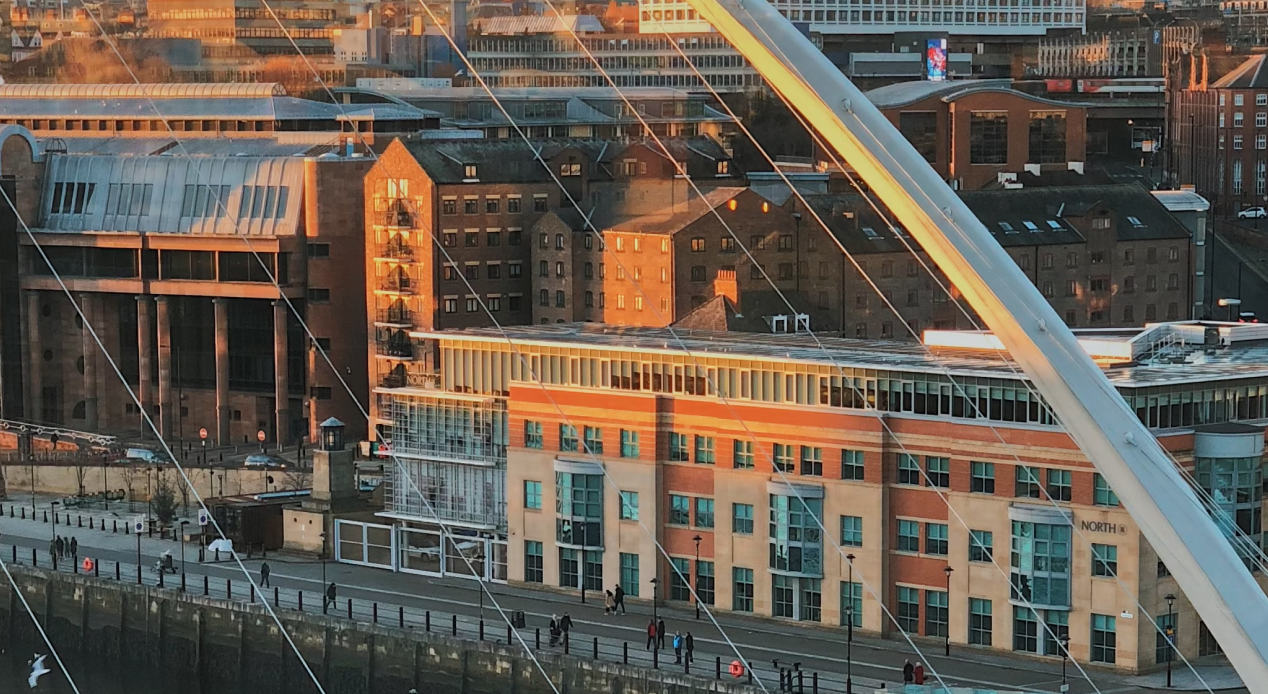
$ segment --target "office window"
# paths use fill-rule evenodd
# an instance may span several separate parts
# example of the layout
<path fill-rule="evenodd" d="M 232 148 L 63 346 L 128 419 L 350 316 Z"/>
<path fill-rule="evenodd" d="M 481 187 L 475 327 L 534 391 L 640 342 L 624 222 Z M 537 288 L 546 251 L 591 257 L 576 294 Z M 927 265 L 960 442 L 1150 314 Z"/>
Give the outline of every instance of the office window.
<path fill-rule="evenodd" d="M 674 432 L 671 432 L 669 438 L 669 457 L 670 461 L 681 462 L 690 462 L 690 457 L 688 439 L 687 435 Z"/>
<path fill-rule="evenodd" d="M 570 452 L 574 452 L 578 451 L 578 439 L 577 432 L 574 426 L 565 424 L 559 424 L 560 440 L 560 451 Z"/>
<path fill-rule="evenodd" d="M 639 520 L 639 496 L 638 492 L 620 491 L 620 520 Z"/>
<path fill-rule="evenodd" d="M 1168 662 L 1168 655 L 1173 661 L 1177 657 L 1170 652 L 1170 644 L 1174 641 L 1177 619 L 1175 614 L 1157 614 L 1155 618 L 1157 629 L 1155 635 L 1155 662 L 1160 665 Z"/>
<path fill-rule="evenodd" d="M 709 498 L 697 497 L 695 500 L 695 527 L 706 529 L 712 529 L 714 526 L 714 510 L 715 504 L 714 500 Z"/>
<path fill-rule="evenodd" d="M 990 646 L 992 642 L 992 604 L 991 600 L 975 598 L 969 598 L 969 644 Z"/>
<path fill-rule="evenodd" d="M 822 451 L 821 447 L 801 446 L 801 474 L 805 476 L 823 476 Z"/>
<path fill-rule="evenodd" d="M 944 591 L 925 590 L 925 637 L 946 637 L 948 633 L 949 604 L 948 593 Z"/>
<path fill-rule="evenodd" d="M 525 582 L 532 583 L 544 583 L 543 543 L 539 541 L 525 541 Z"/>
<path fill-rule="evenodd" d="M 1071 501 L 1071 495 L 1072 472 L 1068 470 L 1050 469 L 1047 472 L 1047 491 L 1052 500 L 1061 501 Z"/>
<path fill-rule="evenodd" d="M 749 504 L 733 503 L 733 515 L 732 532 L 735 534 L 752 535 L 754 531 L 754 512 L 753 505 Z"/>
<path fill-rule="evenodd" d="M 1032 111 L 1030 115 L 1029 128 L 1029 162 L 1033 164 L 1058 164 L 1066 162 L 1066 115 L 1064 111 Z"/>
<path fill-rule="evenodd" d="M 841 546 L 861 547 L 863 540 L 863 519 L 859 516 L 841 516 Z"/>
<path fill-rule="evenodd" d="M 542 507 L 542 483 L 539 481 L 526 481 L 524 482 L 525 508 L 528 509 L 540 510 Z"/>
<path fill-rule="evenodd" d="M 993 557 L 993 533 L 990 531 L 970 530 L 969 556 L 969 560 L 979 562 L 991 562 Z"/>
<path fill-rule="evenodd" d="M 915 521 L 901 519 L 897 521 L 897 551 L 918 553 L 920 549 L 919 523 Z"/>
<path fill-rule="evenodd" d="M 773 448 L 774 452 L 773 460 L 775 471 L 792 472 L 795 470 L 793 446 L 789 445 L 776 443 Z"/>
<path fill-rule="evenodd" d="M 733 598 L 732 610 L 740 612 L 752 612 L 754 600 L 754 573 L 752 569 L 739 567 L 733 567 L 733 586 L 732 590 Z"/>
<path fill-rule="evenodd" d="M 621 442 L 620 456 L 623 458 L 638 458 L 640 454 L 639 443 L 639 433 L 636 431 L 622 429 L 620 432 Z"/>
<path fill-rule="evenodd" d="M 620 584 L 622 589 L 627 596 L 634 597 L 638 597 L 641 583 L 640 578 L 639 555 L 631 553 L 620 553 Z"/>
<path fill-rule="evenodd" d="M 1003 112 L 975 112 L 970 114 L 970 164 L 1007 164 L 1008 140 L 1007 114 Z"/>
<path fill-rule="evenodd" d="M 899 113 L 899 131 L 916 149 L 919 154 L 928 162 L 935 162 L 937 155 L 937 114 L 932 111 L 912 111 Z"/>
<path fill-rule="evenodd" d="M 754 462 L 753 441 L 745 441 L 735 440 L 733 444 L 733 467 L 736 469 L 754 469 Z"/>
<path fill-rule="evenodd" d="M 708 436 L 695 435 L 695 463 L 700 464 L 707 464 L 711 465 L 715 463 L 715 438 Z"/>
<path fill-rule="evenodd" d="M 690 574 L 690 560 L 685 558 L 670 558 L 670 592 L 669 599 L 674 600 L 687 601 L 691 599 L 691 591 L 688 582 Z"/>
<path fill-rule="evenodd" d="M 1116 617 L 1092 613 L 1091 628 L 1091 645 L 1090 662 L 1116 663 Z"/>
<path fill-rule="evenodd" d="M 971 463 L 971 487 L 970 491 L 976 493 L 993 494 L 995 487 L 995 475 L 993 463 L 978 462 L 975 461 Z"/>
<path fill-rule="evenodd" d="M 1015 469 L 1015 496 L 1025 498 L 1041 498 L 1041 492 L 1039 484 L 1039 468 L 1024 466 L 1017 466 Z"/>
<path fill-rule="evenodd" d="M 897 609 L 895 615 L 899 629 L 910 634 L 917 634 L 919 628 L 920 594 L 919 589 L 903 586 L 897 586 Z"/>
<path fill-rule="evenodd" d="M 714 573 L 715 565 L 713 561 L 699 560 L 696 563 L 696 572 L 695 589 L 697 598 L 702 604 L 709 605 L 713 605 L 715 598 L 715 588 Z"/>
<path fill-rule="evenodd" d="M 1039 635 L 1038 623 L 1035 612 L 1028 607 L 1014 606 L 1014 637 L 1013 650 L 1019 652 L 1038 653 Z"/>
<path fill-rule="evenodd" d="M 541 449 L 543 445 L 542 423 L 538 422 L 529 421 L 525 420 L 525 447 Z"/>
<path fill-rule="evenodd" d="M 926 456 L 927 476 L 927 484 L 932 487 L 944 488 L 949 487 L 949 459 L 945 457 Z"/>
<path fill-rule="evenodd" d="M 863 452 L 854 450 L 841 449 L 841 479 L 860 481 L 864 479 L 864 465 Z"/>
<path fill-rule="evenodd" d="M 915 456 L 901 452 L 898 456 L 897 484 L 920 485 L 920 472 L 919 465 Z"/>
<path fill-rule="evenodd" d="M 925 554 L 945 556 L 948 552 L 948 526 L 945 524 L 933 523 L 925 523 Z"/>
<path fill-rule="evenodd" d="M 586 426 L 583 430 L 586 451 L 593 455 L 601 455 L 603 452 L 603 445 L 602 428 Z"/>
<path fill-rule="evenodd" d="M 1093 480 L 1094 504 L 1100 506 L 1119 506 L 1119 500 L 1100 473 L 1094 473 Z"/>
<path fill-rule="evenodd" d="M 1091 547 L 1092 553 L 1092 575 L 1096 577 L 1117 577 L 1117 547 L 1113 545 L 1099 544 L 1093 543 Z"/>
<path fill-rule="evenodd" d="M 861 582 L 854 582 L 840 581 L 840 617 L 842 625 L 852 628 L 853 625 L 861 623 L 862 613 L 862 599 L 863 591 Z"/>
<path fill-rule="evenodd" d="M 689 497 L 671 494 L 670 497 L 670 507 L 669 511 L 668 524 L 673 525 L 690 526 L 690 501 Z"/>

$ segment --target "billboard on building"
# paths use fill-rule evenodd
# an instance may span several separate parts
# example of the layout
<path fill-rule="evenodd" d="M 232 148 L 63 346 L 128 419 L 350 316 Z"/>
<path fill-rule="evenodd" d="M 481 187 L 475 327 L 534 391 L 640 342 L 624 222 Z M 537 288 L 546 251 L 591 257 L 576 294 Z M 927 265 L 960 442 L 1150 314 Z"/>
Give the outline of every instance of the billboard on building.
<path fill-rule="evenodd" d="M 930 81 L 943 81 L 947 79 L 947 41 L 944 37 L 937 39 L 928 39 L 926 43 L 926 79 Z"/>

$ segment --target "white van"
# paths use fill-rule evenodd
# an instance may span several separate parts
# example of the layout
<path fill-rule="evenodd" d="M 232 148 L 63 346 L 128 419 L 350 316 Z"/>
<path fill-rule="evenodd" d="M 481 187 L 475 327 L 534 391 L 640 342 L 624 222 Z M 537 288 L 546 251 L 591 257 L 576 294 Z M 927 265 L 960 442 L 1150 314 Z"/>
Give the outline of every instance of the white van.
<path fill-rule="evenodd" d="M 166 456 L 148 449 L 140 448 L 128 448 L 120 462 L 150 464 L 163 464 L 167 462 Z"/>

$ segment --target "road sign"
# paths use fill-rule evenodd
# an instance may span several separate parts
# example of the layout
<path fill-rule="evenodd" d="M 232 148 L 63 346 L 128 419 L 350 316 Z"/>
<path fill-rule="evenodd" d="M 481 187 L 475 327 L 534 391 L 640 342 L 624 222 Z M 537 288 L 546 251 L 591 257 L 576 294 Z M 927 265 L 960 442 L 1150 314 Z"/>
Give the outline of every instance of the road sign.
<path fill-rule="evenodd" d="M 205 440 L 208 438 L 208 430 L 205 428 L 199 428 L 199 435 L 200 439 Z"/>
<path fill-rule="evenodd" d="M 198 518 L 198 524 L 201 526 L 207 526 L 209 521 L 207 512 L 205 509 L 199 511 Z"/>
<path fill-rule="evenodd" d="M 266 435 L 265 431 L 261 429 L 257 433 L 257 440 L 262 443 L 266 440 Z"/>
<path fill-rule="evenodd" d="M 145 531 L 145 522 L 144 518 L 138 518 L 134 520 L 133 528 L 135 532 L 139 534 Z"/>

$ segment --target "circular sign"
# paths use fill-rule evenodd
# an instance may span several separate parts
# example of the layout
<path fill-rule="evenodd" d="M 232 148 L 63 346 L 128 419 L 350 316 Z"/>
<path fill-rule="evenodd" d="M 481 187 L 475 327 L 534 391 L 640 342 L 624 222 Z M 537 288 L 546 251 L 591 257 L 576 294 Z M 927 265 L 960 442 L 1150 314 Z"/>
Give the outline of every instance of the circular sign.
<path fill-rule="evenodd" d="M 264 442 L 266 439 L 266 435 L 265 431 L 261 429 L 257 433 L 257 440 L 260 442 Z"/>
<path fill-rule="evenodd" d="M 205 440 L 208 438 L 208 430 L 205 428 L 200 428 L 199 435 L 200 439 Z"/>
<path fill-rule="evenodd" d="M 733 677 L 738 678 L 742 676 L 744 672 L 744 665 L 738 660 L 733 660 L 729 667 L 729 672 Z"/>

